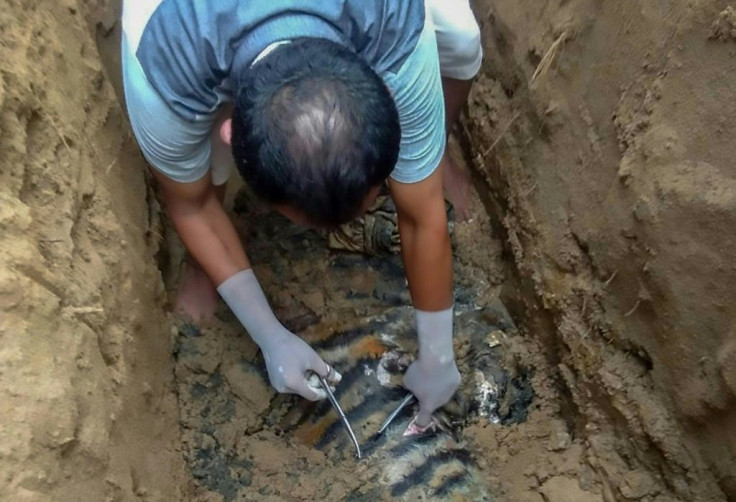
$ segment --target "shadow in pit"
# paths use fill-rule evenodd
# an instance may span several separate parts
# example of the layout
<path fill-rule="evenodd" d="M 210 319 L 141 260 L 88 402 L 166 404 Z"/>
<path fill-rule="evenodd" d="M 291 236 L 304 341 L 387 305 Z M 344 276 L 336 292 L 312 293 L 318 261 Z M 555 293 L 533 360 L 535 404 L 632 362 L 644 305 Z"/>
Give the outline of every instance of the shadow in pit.
<path fill-rule="evenodd" d="M 407 393 L 401 386 L 401 378 L 416 351 L 416 339 L 413 329 L 413 312 L 407 307 L 392 308 L 354 326 L 334 331 L 331 325 L 315 324 L 300 334 L 326 360 L 342 373 L 343 379 L 335 392 L 362 445 L 365 458 L 358 463 L 370 466 L 361 472 L 356 488 L 340 498 L 348 500 L 373 500 L 389 497 L 408 500 L 441 498 L 457 495 L 476 500 L 490 500 L 486 480 L 477 467 L 472 447 L 463 440 L 463 428 L 470 423 L 483 421 L 500 426 L 524 421 L 533 396 L 528 373 L 522 368 L 510 366 L 504 347 L 509 337 L 516 335 L 514 326 L 500 302 L 487 307 L 464 310 L 456 315 L 455 350 L 463 381 L 454 399 L 436 414 L 440 426 L 431 433 L 416 437 L 404 437 L 403 432 L 415 412 L 410 406 L 380 437 L 376 432 L 383 421 Z M 193 475 L 202 486 L 221 494 L 225 500 L 234 500 L 251 485 L 251 460 L 223 447 L 216 439 L 218 427 L 237 422 L 233 396 L 218 369 L 188 388 L 189 412 L 199 415 L 196 442 L 188 459 Z M 336 415 L 327 402 L 311 403 L 292 396 L 277 396 L 262 412 L 263 426 L 283 436 L 320 449 L 334 466 L 357 465 L 351 444 Z M 191 325 L 180 331 L 177 356 L 182 362 L 199 354 L 198 343 L 204 337 Z M 260 356 L 255 361 L 242 361 L 238 369 L 267 386 L 267 377 Z M 335 477 L 337 470 L 323 474 Z"/>
<path fill-rule="evenodd" d="M 504 345 L 514 328 L 501 303 L 488 308 L 462 311 L 455 316 L 455 346 L 458 365 L 463 375 L 461 386 L 453 400 L 435 415 L 439 425 L 434 431 L 417 437 L 405 437 L 403 433 L 417 409 L 407 408 L 382 435 L 375 434 L 383 421 L 397 406 L 407 393 L 401 386 L 401 377 L 416 353 L 416 337 L 413 331 L 413 312 L 408 308 L 396 308 L 355 327 L 326 335 L 317 325 L 303 334 L 321 356 L 344 375 L 335 395 L 353 427 L 363 450 L 364 462 L 376 466 L 347 499 L 378 499 L 387 496 L 411 500 L 463 495 L 475 500 L 486 500 L 489 496 L 485 480 L 478 469 L 471 449 L 463 440 L 463 427 L 478 420 L 503 425 L 524 421 L 533 395 L 527 371 L 507 367 Z M 354 453 L 347 435 L 332 408 L 326 401 L 314 404 L 301 402 L 292 406 L 278 425 L 283 431 L 323 451 L 335 465 L 351 462 Z"/>
<path fill-rule="evenodd" d="M 410 406 L 381 437 L 375 434 L 383 421 L 406 395 L 400 380 L 417 351 L 410 301 L 400 256 L 389 254 L 378 256 L 330 251 L 328 238 L 293 226 L 277 215 L 260 215 L 251 225 L 238 224 L 238 212 L 252 209 L 236 208 L 236 223 L 245 236 L 253 262 L 269 264 L 260 277 L 279 319 L 301 336 L 344 376 L 335 393 L 364 449 L 364 459 L 356 462 L 350 440 L 327 402 L 310 403 L 294 396 L 273 394 L 260 356 L 232 316 L 224 311 L 219 315 L 222 325 L 203 334 L 191 325 L 181 328 L 176 346 L 177 380 L 185 442 L 183 450 L 195 478 L 202 487 L 220 494 L 224 500 L 260 500 L 268 496 L 280 500 L 370 500 L 394 498 L 409 500 L 455 497 L 489 501 L 487 482 L 476 464 L 474 448 L 464 440 L 463 428 L 479 421 L 500 427 L 524 421 L 533 396 L 528 372 L 507 355 L 507 342 L 516 335 L 516 328 L 500 301 L 486 302 L 470 285 L 456 290 L 455 352 L 463 380 L 454 400 L 436 414 L 441 427 L 433 433 L 407 439 L 402 433 L 415 412 Z M 260 446 L 279 456 L 277 469 L 266 470 L 254 448 Z M 295 441 L 321 452 L 316 464 L 299 455 L 313 451 L 300 445 L 297 453 Z M 291 486 L 303 486 L 304 480 L 316 480 L 310 493 L 293 492 Z M 475 284 L 469 277 L 459 277 L 458 284 Z"/>

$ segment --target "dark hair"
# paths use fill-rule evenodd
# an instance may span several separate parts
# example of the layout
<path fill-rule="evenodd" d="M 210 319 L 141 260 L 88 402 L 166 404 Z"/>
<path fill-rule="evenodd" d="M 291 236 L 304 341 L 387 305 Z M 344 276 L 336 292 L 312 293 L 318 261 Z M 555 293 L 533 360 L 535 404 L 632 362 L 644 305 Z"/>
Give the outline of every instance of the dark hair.
<path fill-rule="evenodd" d="M 232 119 L 232 149 L 239 172 L 256 194 L 272 204 L 287 204 L 303 212 L 312 224 L 335 226 L 355 218 L 369 189 L 381 184 L 391 174 L 397 160 L 401 133 L 396 107 L 387 87 L 376 73 L 352 51 L 328 40 L 306 38 L 283 45 L 244 72 L 240 84 Z"/>

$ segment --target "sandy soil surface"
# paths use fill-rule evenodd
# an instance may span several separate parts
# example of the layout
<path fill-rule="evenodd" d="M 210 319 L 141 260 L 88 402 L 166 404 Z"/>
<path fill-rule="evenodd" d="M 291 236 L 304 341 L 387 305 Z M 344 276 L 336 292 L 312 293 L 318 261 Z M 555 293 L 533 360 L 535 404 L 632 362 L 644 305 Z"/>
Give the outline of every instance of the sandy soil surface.
<path fill-rule="evenodd" d="M 154 260 L 156 211 L 149 213 L 142 164 L 100 65 L 95 45 L 87 30 L 82 11 L 75 2 L 7 2 L 0 9 L 0 284 L 0 501 L 170 500 L 182 492 L 184 469 L 177 451 L 179 441 L 175 397 L 171 390 L 170 338 L 162 306 L 162 283 Z"/>
<path fill-rule="evenodd" d="M 172 290 L 182 253 L 160 221 L 160 208 L 147 187 L 143 164 L 99 61 L 99 47 L 114 82 L 117 1 L 48 2 L 7 0 L 0 11 L 0 467 L 0 499 L 37 501 L 118 500 L 324 500 L 439 497 L 463 467 L 469 474 L 452 485 L 458 498 L 545 502 L 587 501 L 716 502 L 736 499 L 736 302 L 731 285 L 736 281 L 733 140 L 736 5 L 724 0 L 601 2 L 594 1 L 476 0 L 473 4 L 481 26 L 486 59 L 453 148 L 455 157 L 465 156 L 478 188 L 470 222 L 453 225 L 459 305 L 482 316 L 479 325 L 493 362 L 481 376 L 498 384 L 497 420 L 478 415 L 472 406 L 480 380 L 467 380 L 447 415 L 451 428 L 409 449 L 398 435 L 389 435 L 360 463 L 352 459 L 340 431 L 320 441 L 335 419 L 325 408 L 306 408 L 294 398 L 274 395 L 265 382 L 256 348 L 223 308 L 213 325 L 196 328 L 166 317 L 166 290 Z M 398 313 L 409 300 L 399 261 L 327 250 L 329 240 L 269 216 L 237 188 L 228 202 L 279 317 L 316 343 L 337 333 L 360 332 L 357 354 L 371 354 L 360 382 L 374 382 L 388 349 L 379 331 L 394 332 L 401 351 L 412 352 L 405 321 Z M 371 401 L 347 391 L 342 401 L 351 411 L 373 402 L 372 413 L 357 419 L 364 441 L 395 399 L 392 394 Z M 522 407 L 516 391 L 529 384 L 534 397 Z M 495 314 L 498 304 L 509 309 L 513 323 Z M 458 337 L 460 354 L 478 344 Z M 348 358 L 338 359 L 347 371 L 358 367 Z M 464 359 L 466 376 L 476 368 Z"/>
<path fill-rule="evenodd" d="M 468 157 L 488 195 L 484 200 L 515 264 L 517 281 L 503 295 L 516 317 L 542 341 L 547 359 L 556 363 L 573 399 L 579 427 L 599 459 L 591 463 L 613 500 L 652 499 L 657 491 L 673 493 L 682 500 L 723 500 L 736 498 L 736 392 L 734 388 L 734 255 L 736 192 L 733 152 L 734 80 L 728 77 L 736 70 L 733 2 L 629 2 L 484 0 L 473 3 L 481 24 L 486 58 L 463 128 Z"/>
<path fill-rule="evenodd" d="M 395 351 L 413 356 L 415 348 L 408 294 L 398 255 L 371 256 L 330 250 L 326 237 L 293 226 L 276 214 L 266 214 L 241 190 L 233 199 L 235 222 L 248 243 L 250 257 L 279 318 L 306 339 L 346 376 L 338 394 L 367 453 L 360 462 L 352 457 L 352 448 L 326 404 L 316 407 L 292 396 L 278 396 L 271 390 L 255 345 L 246 337 L 234 317 L 223 308 L 214 325 L 197 327 L 181 322 L 176 355 L 176 372 L 184 438 L 184 455 L 202 491 L 196 500 L 337 500 L 442 499 L 449 495 L 441 490 L 456 468 L 470 473 L 449 493 L 458 500 L 559 501 L 602 500 L 602 490 L 583 461 L 587 451 L 562 413 L 563 403 L 553 369 L 532 340 L 520 333 L 497 298 L 505 275 L 500 244 L 494 236 L 479 200 L 473 198 L 473 220 L 452 225 L 456 254 L 457 310 L 464 313 L 457 318 L 456 350 L 465 379 L 456 403 L 448 407 L 445 416 L 452 434 L 434 439 L 402 439 L 401 434 L 411 416 L 405 416 L 380 442 L 372 435 L 401 398 L 399 369 L 386 389 L 375 380 Z M 470 413 L 480 388 L 475 376 L 480 369 L 490 367 L 464 355 L 481 347 L 494 347 L 492 381 L 500 386 L 492 400 L 496 415 Z M 452 462 L 437 451 L 453 450 Z"/>

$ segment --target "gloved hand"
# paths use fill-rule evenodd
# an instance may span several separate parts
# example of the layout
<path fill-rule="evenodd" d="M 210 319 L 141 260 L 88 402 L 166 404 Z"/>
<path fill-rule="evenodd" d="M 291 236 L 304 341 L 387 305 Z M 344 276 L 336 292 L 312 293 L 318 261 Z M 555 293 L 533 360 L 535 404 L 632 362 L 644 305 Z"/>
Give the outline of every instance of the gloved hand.
<path fill-rule="evenodd" d="M 310 379 L 310 371 L 328 379 L 329 383 L 333 385 L 338 383 L 341 377 L 338 373 L 330 368 L 306 342 L 286 329 L 275 317 L 252 269 L 246 269 L 235 274 L 223 282 L 217 289 L 220 294 L 263 353 L 271 385 L 280 393 L 296 393 L 307 399 L 314 401 L 326 398 L 325 392 L 319 384 L 317 379 Z"/>
<path fill-rule="evenodd" d="M 437 312 L 414 311 L 419 344 L 419 354 L 417 359 L 410 365 L 405 374 L 403 381 L 404 386 L 413 393 L 419 402 L 419 412 L 414 421 L 415 425 L 421 429 L 430 425 L 433 412 L 448 402 L 455 392 L 461 381 L 460 374 L 455 363 L 452 341 L 453 331 L 453 308 Z"/>

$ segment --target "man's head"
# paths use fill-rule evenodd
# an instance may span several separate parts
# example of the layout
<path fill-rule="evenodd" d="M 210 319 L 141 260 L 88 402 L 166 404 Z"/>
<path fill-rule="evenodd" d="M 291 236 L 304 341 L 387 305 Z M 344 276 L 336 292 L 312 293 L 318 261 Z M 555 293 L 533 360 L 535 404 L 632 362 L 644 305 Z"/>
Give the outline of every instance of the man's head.
<path fill-rule="evenodd" d="M 377 189 L 394 168 L 398 156 L 400 129 L 395 104 L 383 81 L 369 66 L 349 50 L 329 41 L 320 39 L 300 39 L 282 46 L 246 71 L 237 96 L 232 122 L 232 150 L 240 173 L 257 194 L 292 218 L 320 226 L 336 226 L 359 216 L 376 195 Z"/>

